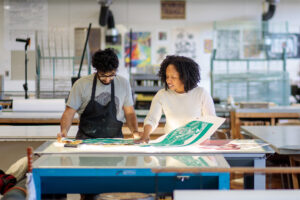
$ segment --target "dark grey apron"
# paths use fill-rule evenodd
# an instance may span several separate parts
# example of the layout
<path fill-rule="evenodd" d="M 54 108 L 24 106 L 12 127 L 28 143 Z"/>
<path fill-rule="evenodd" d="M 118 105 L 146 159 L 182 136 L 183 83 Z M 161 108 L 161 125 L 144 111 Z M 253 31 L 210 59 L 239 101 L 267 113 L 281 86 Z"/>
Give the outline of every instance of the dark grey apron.
<path fill-rule="evenodd" d="M 93 81 L 91 100 L 90 100 L 80 118 L 79 129 L 76 136 L 76 139 L 100 138 L 123 138 L 122 129 L 123 122 L 117 120 L 117 116 L 115 100 L 114 89 L 114 81 L 111 82 L 111 100 L 108 104 L 104 106 L 95 101 L 95 94 L 97 82 L 97 74 L 95 74 Z"/>

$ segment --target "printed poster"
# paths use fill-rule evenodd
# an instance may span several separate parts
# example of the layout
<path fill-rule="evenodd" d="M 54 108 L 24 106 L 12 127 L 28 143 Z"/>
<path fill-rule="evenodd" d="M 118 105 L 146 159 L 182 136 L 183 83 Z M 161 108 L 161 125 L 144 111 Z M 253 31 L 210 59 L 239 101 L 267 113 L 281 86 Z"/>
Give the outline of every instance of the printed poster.
<path fill-rule="evenodd" d="M 83 144 L 104 145 L 108 144 L 109 145 L 115 144 L 122 145 L 135 145 L 145 147 L 159 147 L 186 146 L 193 145 L 201 143 L 210 137 L 225 120 L 224 118 L 208 116 L 207 117 L 203 117 L 198 120 L 192 121 L 183 126 L 176 129 L 167 134 L 164 135 L 155 140 L 150 141 L 149 144 L 135 144 L 133 139 L 106 138 L 101 138 L 81 140 L 63 140 L 63 142 L 66 141 L 74 142 L 78 144 Z"/>
<path fill-rule="evenodd" d="M 178 55 L 188 57 L 194 59 L 196 59 L 199 54 L 199 38 L 197 38 L 197 32 L 195 31 L 183 29 L 177 29 L 173 31 L 173 36 L 172 40 L 174 51 L 175 54 Z"/>
<path fill-rule="evenodd" d="M 170 43 L 169 35 L 168 31 L 161 30 L 156 32 L 156 40 L 154 54 L 154 60 L 153 64 L 158 65 L 160 65 L 162 62 L 166 57 L 169 53 L 169 49 Z"/>
<path fill-rule="evenodd" d="M 132 67 L 143 67 L 149 65 L 151 65 L 151 33 L 149 32 L 133 32 L 132 35 L 132 52 L 131 61 Z M 129 59 L 130 49 L 130 33 L 127 33 L 125 37 L 125 63 L 127 68 L 129 65 L 130 57 Z"/>

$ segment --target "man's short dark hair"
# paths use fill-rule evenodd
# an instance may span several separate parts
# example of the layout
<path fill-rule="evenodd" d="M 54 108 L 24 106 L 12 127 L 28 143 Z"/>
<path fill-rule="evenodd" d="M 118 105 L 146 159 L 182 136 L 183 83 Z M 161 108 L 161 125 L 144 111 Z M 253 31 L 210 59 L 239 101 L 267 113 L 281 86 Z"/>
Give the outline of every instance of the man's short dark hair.
<path fill-rule="evenodd" d="M 92 66 L 98 71 L 104 72 L 109 72 L 117 69 L 119 65 L 119 61 L 117 56 L 114 50 L 110 48 L 108 48 L 104 50 L 100 50 L 96 51 L 92 58 Z"/>
<path fill-rule="evenodd" d="M 161 64 L 160 69 L 158 75 L 161 79 L 162 83 L 163 83 L 165 84 L 165 88 L 167 91 L 168 87 L 166 81 L 166 69 L 168 65 L 173 64 L 178 72 L 180 76 L 179 78 L 183 83 L 185 92 L 187 92 L 191 90 L 196 87 L 201 78 L 200 77 L 200 73 L 198 64 L 190 58 L 182 56 L 177 56 L 171 55 L 173 56 L 167 56 L 163 61 Z"/>

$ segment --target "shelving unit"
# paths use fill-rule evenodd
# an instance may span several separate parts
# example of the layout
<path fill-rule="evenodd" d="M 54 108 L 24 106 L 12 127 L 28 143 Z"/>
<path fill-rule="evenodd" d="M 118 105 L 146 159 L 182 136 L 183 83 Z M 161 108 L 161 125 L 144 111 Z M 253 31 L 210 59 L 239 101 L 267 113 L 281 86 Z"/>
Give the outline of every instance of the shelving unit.
<path fill-rule="evenodd" d="M 273 102 L 279 105 L 288 105 L 289 103 L 290 90 L 289 81 L 289 75 L 286 69 L 286 59 L 285 52 L 283 53 L 282 58 L 278 59 L 224 59 L 216 58 L 216 51 L 214 49 L 211 60 L 211 93 L 213 97 L 217 97 L 225 102 L 229 95 L 239 102 L 259 102 L 257 101 L 266 102 Z"/>
<path fill-rule="evenodd" d="M 132 89 L 134 93 L 156 93 L 160 88 L 161 90 L 162 86 L 160 79 L 157 75 L 153 74 L 131 74 L 131 83 Z"/>
<path fill-rule="evenodd" d="M 81 54 L 78 52 L 82 52 L 81 48 L 83 47 L 82 40 L 84 41 L 83 37 L 76 37 L 76 29 L 75 32 L 74 47 L 73 47 L 69 34 L 66 30 L 50 30 L 45 32 L 43 31 L 36 31 L 35 36 L 36 70 L 36 98 L 67 98 L 70 90 L 72 86 L 71 78 L 77 75 L 79 68 L 81 58 Z M 91 74 L 91 67 L 90 48 L 88 45 L 81 73 L 82 76 L 86 75 Z M 84 30 L 82 34 L 85 35 Z"/>
<path fill-rule="evenodd" d="M 157 75 L 153 74 L 131 74 L 131 83 L 132 91 L 134 95 L 135 99 L 135 108 L 138 109 L 149 109 L 151 104 L 152 99 L 157 92 L 163 87 L 161 83 L 160 79 Z"/>

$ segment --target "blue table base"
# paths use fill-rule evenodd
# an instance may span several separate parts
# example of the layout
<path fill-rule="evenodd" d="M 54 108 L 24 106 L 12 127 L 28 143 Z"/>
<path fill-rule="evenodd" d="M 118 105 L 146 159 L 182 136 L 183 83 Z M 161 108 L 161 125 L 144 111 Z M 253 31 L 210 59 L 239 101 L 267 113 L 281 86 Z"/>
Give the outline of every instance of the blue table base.
<path fill-rule="evenodd" d="M 132 192 L 155 193 L 171 193 L 176 189 L 229 189 L 230 185 L 230 177 L 229 173 L 209 173 L 191 174 L 163 173 L 155 174 L 150 169 L 76 169 L 72 168 L 68 169 L 64 168 L 65 169 L 43 169 L 39 168 L 37 169 L 33 169 L 33 175 L 36 187 L 37 199 L 40 199 L 41 193 L 46 194 L 84 193 L 88 194 L 96 194 L 110 192 Z"/>

